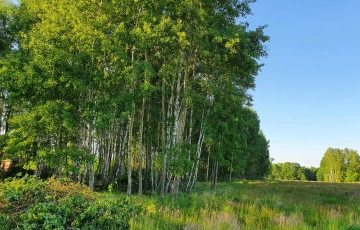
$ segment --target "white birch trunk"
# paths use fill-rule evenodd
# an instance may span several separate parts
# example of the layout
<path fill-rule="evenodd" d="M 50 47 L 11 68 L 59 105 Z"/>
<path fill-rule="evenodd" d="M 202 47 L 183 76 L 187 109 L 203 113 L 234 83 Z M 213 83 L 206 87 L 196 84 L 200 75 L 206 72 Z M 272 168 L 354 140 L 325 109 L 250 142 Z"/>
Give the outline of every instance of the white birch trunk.
<path fill-rule="evenodd" d="M 129 116 L 129 129 L 128 148 L 128 168 L 127 166 L 128 174 L 128 178 L 127 195 L 129 196 L 131 195 L 132 185 L 132 159 L 133 155 L 132 153 L 133 149 L 132 142 L 133 124 L 134 114 L 135 107 L 135 103 L 133 101 L 132 103 L 132 110 L 130 115 Z"/>
<path fill-rule="evenodd" d="M 89 173 L 89 187 L 91 191 L 94 191 L 94 175 L 93 162 L 91 162 L 88 167 Z M 88 126 L 88 150 L 91 155 L 93 150 L 92 145 L 92 138 L 91 127 L 89 123 Z"/>
<path fill-rule="evenodd" d="M 201 125 L 199 138 L 197 146 L 197 152 L 196 157 L 195 170 L 191 186 L 189 192 L 191 192 L 191 191 L 194 187 L 197 179 L 199 164 L 201 154 L 202 146 L 204 138 L 204 134 L 202 125 Z"/>
<path fill-rule="evenodd" d="M 208 178 L 209 174 L 210 160 L 210 147 L 208 147 L 208 156 L 206 170 L 206 181 L 207 183 L 209 176 Z"/>
<path fill-rule="evenodd" d="M 161 176 L 161 188 L 160 195 L 162 199 L 164 196 L 165 190 L 166 172 L 166 167 L 167 155 L 165 147 L 166 147 L 165 127 L 166 122 L 165 117 L 165 80 L 163 77 L 162 82 L 162 132 L 162 149 L 164 156 L 162 169 Z"/>
<path fill-rule="evenodd" d="M 145 98 L 143 97 L 142 101 L 141 118 L 140 130 L 139 145 L 139 181 L 139 185 L 138 194 L 141 195 L 142 195 L 142 166 L 143 148 L 143 131 L 144 121 L 145 103 Z"/>
<path fill-rule="evenodd" d="M 105 166 L 103 172 L 103 179 L 105 180 L 107 175 L 108 169 L 109 171 L 109 166 L 111 154 L 111 137 L 112 139 L 111 131 L 108 136 L 107 144 L 106 155 L 106 159 Z"/>

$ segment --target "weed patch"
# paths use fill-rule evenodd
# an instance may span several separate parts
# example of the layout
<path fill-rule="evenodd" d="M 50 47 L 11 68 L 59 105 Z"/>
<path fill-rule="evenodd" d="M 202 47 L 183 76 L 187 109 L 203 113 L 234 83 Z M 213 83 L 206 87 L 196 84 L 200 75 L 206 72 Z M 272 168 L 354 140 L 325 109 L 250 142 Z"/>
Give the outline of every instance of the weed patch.
<path fill-rule="evenodd" d="M 51 179 L 43 182 L 30 177 L 26 176 L 21 179 L 13 179 L 2 184 L 0 191 L 0 225 L 2 229 L 74 229 L 78 228 L 85 229 L 129 229 L 129 225 L 130 219 L 141 212 L 140 206 L 131 204 L 129 199 L 124 197 L 110 198 L 92 192 L 85 186 L 65 180 L 57 180 Z"/>

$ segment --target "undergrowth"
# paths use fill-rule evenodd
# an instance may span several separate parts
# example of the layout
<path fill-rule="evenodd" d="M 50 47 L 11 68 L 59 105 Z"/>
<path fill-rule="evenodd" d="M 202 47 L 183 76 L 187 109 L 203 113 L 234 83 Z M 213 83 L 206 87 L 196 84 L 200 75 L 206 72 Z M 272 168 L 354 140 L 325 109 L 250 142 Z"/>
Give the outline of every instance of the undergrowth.
<path fill-rule="evenodd" d="M 85 186 L 65 180 L 56 180 L 52 179 L 44 181 L 37 180 L 28 176 L 12 179 L 2 183 L 0 190 L 0 229 L 129 229 L 189 229 L 222 229 L 226 230 L 237 229 L 345 229 L 360 230 L 360 183 L 332 183 L 310 182 L 282 181 L 267 182 L 263 181 L 241 181 L 233 183 L 219 183 L 216 191 L 210 190 L 210 183 L 199 183 L 191 194 L 180 194 L 175 201 L 170 194 L 161 199 L 158 195 L 127 196 L 123 193 L 118 192 L 112 188 L 107 192 L 98 193 L 92 192 Z"/>
<path fill-rule="evenodd" d="M 8 229 L 112 229 L 129 229 L 129 223 L 130 219 L 141 212 L 140 206 L 131 204 L 129 198 L 122 196 L 112 197 L 110 198 L 101 194 L 91 192 L 88 188 L 77 183 L 71 182 L 65 179 L 61 180 L 50 179 L 46 181 L 37 180 L 32 177 L 26 176 L 20 179 L 12 178 L 2 183 L 0 190 L 0 228 L 5 230 Z"/>

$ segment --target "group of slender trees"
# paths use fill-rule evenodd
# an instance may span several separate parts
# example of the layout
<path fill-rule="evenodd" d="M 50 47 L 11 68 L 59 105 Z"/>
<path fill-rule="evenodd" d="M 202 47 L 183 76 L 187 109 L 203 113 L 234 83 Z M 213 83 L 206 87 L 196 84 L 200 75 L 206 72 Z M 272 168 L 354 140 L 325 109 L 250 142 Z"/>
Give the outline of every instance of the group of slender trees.
<path fill-rule="evenodd" d="M 190 192 L 199 178 L 210 181 L 215 189 L 217 179 L 247 178 L 252 179 L 264 177 L 270 171 L 269 142 L 260 130 L 260 121 L 255 111 L 251 109 L 252 98 L 248 91 L 255 88 L 255 78 L 262 65 L 257 61 L 267 55 L 265 44 L 270 38 L 263 33 L 264 25 L 252 31 L 244 18 L 251 13 L 249 6 L 255 0 L 224 0 L 220 1 L 204 0 L 161 1 L 155 0 L 123 0 L 119 1 L 93 0 L 21 0 L 15 5 L 8 1 L 0 0 L 0 148 L 5 157 L 18 158 L 23 167 L 34 170 L 39 178 L 45 174 L 71 178 L 76 181 L 88 183 L 91 189 L 99 182 L 115 183 L 120 177 L 127 180 L 127 194 L 148 191 L 163 195 L 168 192 L 177 194 L 179 190 Z"/>
<path fill-rule="evenodd" d="M 323 157 L 321 161 L 319 170 L 317 173 L 317 178 L 319 181 L 332 182 L 356 182 L 360 181 L 360 157 L 357 151 L 347 148 L 343 149 L 333 148 L 328 148 Z"/>

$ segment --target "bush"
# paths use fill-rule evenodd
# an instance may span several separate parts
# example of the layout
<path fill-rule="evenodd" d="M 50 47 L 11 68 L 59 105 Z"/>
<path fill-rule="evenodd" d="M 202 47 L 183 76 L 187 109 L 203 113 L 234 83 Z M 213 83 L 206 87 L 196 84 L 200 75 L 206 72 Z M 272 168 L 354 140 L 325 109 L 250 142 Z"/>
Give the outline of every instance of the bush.
<path fill-rule="evenodd" d="M 140 206 L 132 205 L 127 197 L 104 197 L 99 194 L 91 192 L 87 187 L 65 180 L 57 180 L 51 179 L 44 182 L 35 179 L 31 177 L 26 176 L 23 178 L 10 180 L 4 183 L 0 190 L 0 226 L 5 229 L 74 229 L 78 228 L 85 229 L 129 229 L 129 222 L 131 218 L 141 212 Z"/>

